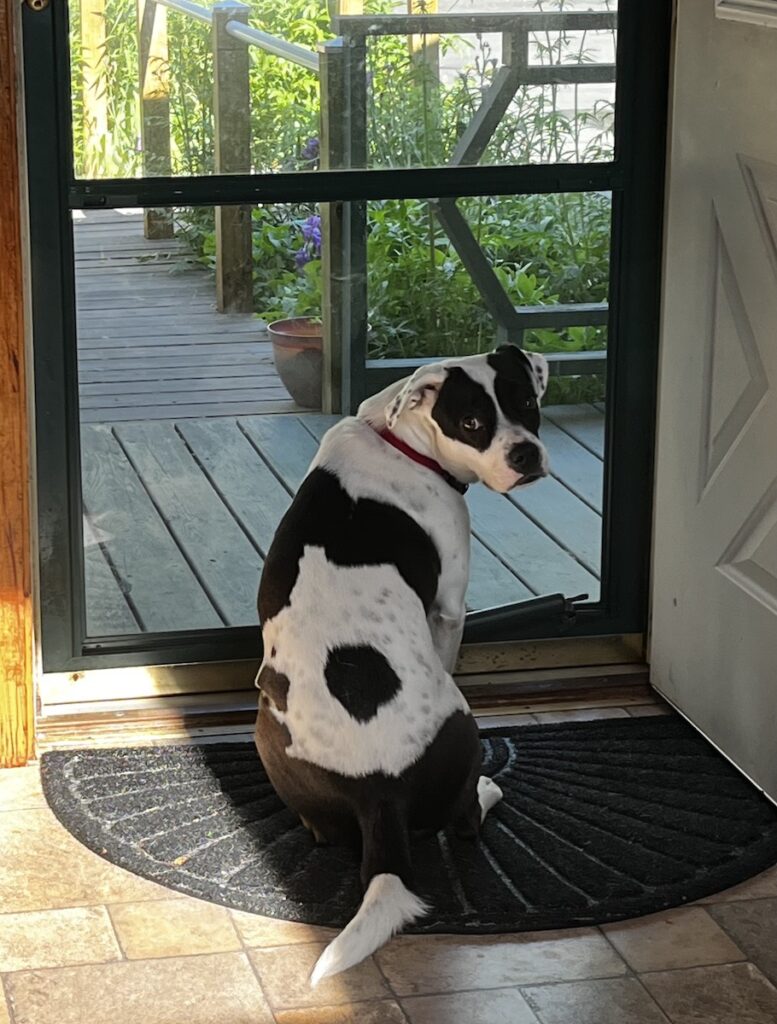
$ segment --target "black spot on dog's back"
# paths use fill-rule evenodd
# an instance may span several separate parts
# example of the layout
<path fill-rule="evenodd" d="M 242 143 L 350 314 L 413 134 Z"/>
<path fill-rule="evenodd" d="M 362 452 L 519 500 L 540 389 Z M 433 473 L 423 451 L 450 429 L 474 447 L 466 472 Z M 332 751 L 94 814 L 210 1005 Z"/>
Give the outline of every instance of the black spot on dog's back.
<path fill-rule="evenodd" d="M 429 534 L 408 514 L 394 505 L 370 499 L 353 499 L 344 489 L 335 475 L 327 470 L 317 467 L 304 480 L 291 506 L 281 521 L 266 560 L 259 591 L 259 611 L 262 624 L 272 618 L 288 603 L 299 573 L 299 563 L 306 546 L 323 548 L 328 560 L 339 566 L 394 565 L 405 582 L 416 592 L 427 613 L 436 595 L 441 565 L 439 553 Z M 327 600 L 331 595 L 321 594 L 321 601 Z"/>
<path fill-rule="evenodd" d="M 493 400 L 482 385 L 473 379 L 459 366 L 448 369 L 448 374 L 440 390 L 432 412 L 432 417 L 438 424 L 445 435 L 454 440 L 467 444 L 482 452 L 488 449 L 493 439 L 496 428 L 497 418 Z M 481 426 L 475 430 L 465 430 L 462 425 L 463 420 L 476 419 Z"/>
<path fill-rule="evenodd" d="M 510 422 L 520 424 L 536 436 L 539 434 L 540 417 L 533 371 L 530 361 L 518 347 L 506 344 L 487 356 L 487 362 L 495 371 L 494 390 L 500 407 L 505 416 Z"/>
<path fill-rule="evenodd" d="M 269 697 L 280 711 L 287 711 L 287 697 L 289 686 L 289 680 L 287 676 L 277 672 L 270 666 L 264 665 L 260 671 L 257 683 L 259 689 Z"/>
<path fill-rule="evenodd" d="M 365 723 L 374 718 L 381 706 L 390 702 L 401 689 L 400 680 L 384 656 L 372 646 L 339 647 L 330 651 L 325 670 L 326 683 L 330 692 L 357 722 Z"/>

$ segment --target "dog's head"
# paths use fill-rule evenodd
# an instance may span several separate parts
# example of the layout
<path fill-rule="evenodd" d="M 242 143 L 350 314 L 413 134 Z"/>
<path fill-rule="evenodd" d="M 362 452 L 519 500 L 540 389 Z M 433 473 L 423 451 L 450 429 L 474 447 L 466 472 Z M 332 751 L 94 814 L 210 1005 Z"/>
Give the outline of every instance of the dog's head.
<path fill-rule="evenodd" d="M 452 359 L 419 368 L 405 383 L 385 410 L 386 424 L 392 431 L 398 423 L 425 419 L 426 435 L 431 437 L 436 460 L 445 468 L 462 481 L 479 480 L 495 491 L 503 492 L 534 481 L 548 474 L 547 452 L 539 439 L 540 417 L 539 404 L 547 386 L 548 366 L 543 356 L 523 351 L 514 345 L 505 345 L 488 354 Z"/>

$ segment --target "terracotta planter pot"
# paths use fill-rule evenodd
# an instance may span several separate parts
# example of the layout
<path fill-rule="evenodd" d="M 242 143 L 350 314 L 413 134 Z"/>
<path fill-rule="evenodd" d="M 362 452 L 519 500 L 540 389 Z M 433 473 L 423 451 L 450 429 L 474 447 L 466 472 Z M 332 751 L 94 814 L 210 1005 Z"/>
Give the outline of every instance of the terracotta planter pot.
<path fill-rule="evenodd" d="M 276 321 L 268 325 L 267 329 L 272 342 L 275 367 L 283 383 L 296 403 L 307 408 L 321 409 L 322 369 L 322 325 L 313 317 L 300 317 Z"/>

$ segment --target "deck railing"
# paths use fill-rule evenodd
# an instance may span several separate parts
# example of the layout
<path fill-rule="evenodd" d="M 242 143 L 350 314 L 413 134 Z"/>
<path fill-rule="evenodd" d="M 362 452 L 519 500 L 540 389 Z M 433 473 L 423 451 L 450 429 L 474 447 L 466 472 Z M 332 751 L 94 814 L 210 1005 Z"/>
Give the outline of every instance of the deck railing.
<path fill-rule="evenodd" d="M 614 64 L 530 64 L 530 42 L 535 32 L 613 30 L 618 20 L 613 12 L 531 12 L 527 13 L 362 15 L 361 0 L 340 0 L 331 24 L 339 37 L 321 44 L 317 53 L 248 25 L 249 7 L 237 0 L 220 0 L 208 9 L 190 0 L 139 0 L 140 74 L 143 174 L 154 176 L 171 174 L 170 91 L 166 20 L 167 10 L 198 20 L 210 27 L 214 67 L 213 96 L 216 174 L 251 172 L 251 122 L 248 48 L 252 45 L 320 76 L 320 159 L 322 169 L 359 169 L 367 167 L 367 38 L 397 34 L 422 40 L 423 59 L 437 59 L 436 47 L 427 43 L 443 34 L 500 32 L 503 42 L 503 60 L 469 125 L 463 131 L 450 160 L 451 165 L 478 164 L 518 88 L 525 85 L 601 83 L 615 81 Z M 352 344 L 366 352 L 367 312 L 367 206 L 363 201 L 322 205 L 324 292 L 322 307 L 325 340 L 324 407 L 331 411 L 340 409 L 339 362 Z M 431 200 L 433 210 L 493 317 L 499 339 L 520 343 L 527 329 L 607 324 L 608 303 L 514 307 L 454 199 Z M 218 310 L 247 313 L 253 310 L 251 206 L 216 207 L 216 274 Z M 606 352 L 551 355 L 551 372 L 558 374 L 602 372 Z M 172 232 L 171 211 L 148 210 L 145 222 L 147 237 L 168 237 Z M 394 373 L 418 360 L 385 362 L 385 371 Z"/>

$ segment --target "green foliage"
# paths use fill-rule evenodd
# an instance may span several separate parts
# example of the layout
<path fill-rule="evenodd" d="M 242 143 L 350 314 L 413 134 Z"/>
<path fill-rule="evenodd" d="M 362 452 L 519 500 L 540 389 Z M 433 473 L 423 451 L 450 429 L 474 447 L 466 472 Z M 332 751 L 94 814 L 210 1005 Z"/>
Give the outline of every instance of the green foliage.
<path fill-rule="evenodd" d="M 425 200 L 389 200 L 370 204 L 368 242 L 369 354 L 372 358 L 466 354 L 485 350 L 495 342 L 495 328 L 483 300 Z M 497 277 L 516 306 L 603 301 L 608 297 L 610 206 L 608 195 L 590 194 L 464 198 L 458 202 Z M 411 56 L 405 37 L 383 37 L 370 41 L 368 57 L 367 146 L 369 167 L 435 166 L 447 163 L 500 66 L 487 37 L 440 38 L 440 54 L 456 53 L 458 70 L 438 77 L 424 61 Z M 108 134 L 99 140 L 84 122 L 79 43 L 79 6 L 70 0 L 76 172 L 123 176 L 140 174 L 136 0 L 106 0 L 107 35 L 100 86 L 108 105 Z M 480 162 L 510 164 L 600 160 L 611 157 L 613 106 L 601 99 L 591 110 L 578 105 L 578 89 L 551 85 L 520 87 Z M 309 141 L 320 136 L 318 77 L 305 69 L 251 47 L 251 164 L 257 172 L 315 169 L 319 160 Z M 321 314 L 321 259 L 298 260 L 305 222 L 318 211 L 311 205 L 253 209 L 254 305 L 264 319 Z M 171 155 L 174 174 L 205 174 L 213 172 L 212 60 L 208 28 L 178 13 L 168 10 L 171 99 Z M 250 0 L 250 23 L 268 32 L 311 49 L 332 36 L 327 0 Z M 558 330 L 527 330 L 524 345 L 543 352 L 601 349 L 607 345 L 605 329 L 581 326 Z M 579 63 L 590 60 L 586 33 L 554 34 L 535 40 L 535 63 Z M 179 225 L 202 264 L 213 266 L 215 250 L 212 210 L 180 210 Z M 555 392 L 596 395 L 597 378 L 551 382 Z M 367 0 L 366 9 L 377 14 L 394 9 L 393 0 Z M 565 0 L 536 0 L 540 9 L 559 9 Z"/>

